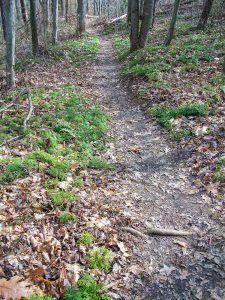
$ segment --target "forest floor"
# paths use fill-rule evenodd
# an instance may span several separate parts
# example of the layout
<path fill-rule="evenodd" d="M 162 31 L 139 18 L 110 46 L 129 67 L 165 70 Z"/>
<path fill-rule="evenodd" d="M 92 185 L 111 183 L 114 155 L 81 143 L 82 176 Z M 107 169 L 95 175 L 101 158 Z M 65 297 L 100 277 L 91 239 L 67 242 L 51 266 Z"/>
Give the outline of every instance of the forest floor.
<path fill-rule="evenodd" d="M 104 36 L 96 28 L 91 30 L 91 35 L 79 40 L 70 40 L 49 51 L 49 58 L 30 59 L 26 64 L 22 60 L 17 73 L 17 84 L 20 88 L 28 85 L 34 107 L 26 129 L 21 125 L 30 103 L 23 94 L 15 106 L 7 107 L 14 95 L 4 99 L 1 112 L 0 145 L 0 189 L 1 197 L 0 210 L 0 295 L 4 298 L 42 300 L 49 300 L 53 298 L 29 297 L 33 293 L 50 295 L 56 299 L 69 299 L 114 300 L 184 300 L 188 299 L 199 300 L 224 300 L 224 284 L 225 276 L 223 243 L 224 233 L 222 214 L 223 196 L 219 198 L 214 197 L 220 191 L 217 183 L 212 183 L 209 193 L 193 184 L 193 172 L 187 162 L 194 152 L 190 148 L 180 147 L 169 139 L 168 131 L 164 130 L 149 116 L 130 83 L 121 77 L 121 64 L 112 45 L 112 36 Z M 97 286 L 93 278 L 83 277 L 83 273 L 92 275 L 98 281 L 106 286 Z M 146 234 L 150 228 L 162 233 Z M 3 142 L 19 135 L 19 139 L 11 142 Z M 171 230 L 177 230 L 175 236 L 171 236 Z M 183 235 L 181 231 L 188 231 L 191 235 Z M 76 289 L 66 290 L 75 284 Z M 170 230 L 168 237 L 163 230 Z M 222 120 L 222 113 L 217 118 Z M 16 89 L 15 94 L 21 93 Z"/>
<path fill-rule="evenodd" d="M 168 140 L 166 133 L 155 123 L 149 120 L 143 112 L 137 98 L 125 87 L 120 75 L 120 65 L 113 50 L 111 37 L 102 36 L 101 41 L 101 53 L 98 58 L 94 73 L 89 80 L 100 93 L 100 101 L 107 113 L 111 118 L 109 127 L 113 141 L 110 153 L 113 160 L 121 167 L 121 171 L 109 185 L 113 192 L 113 196 L 108 195 L 107 200 L 108 205 L 119 210 L 120 217 L 115 225 L 131 251 L 132 255 L 130 265 L 131 272 L 136 275 L 136 279 L 132 284 L 129 280 L 125 289 L 129 295 L 123 295 L 121 299 L 224 299 L 224 288 L 223 283 L 225 279 L 223 249 L 223 230 L 220 220 L 216 216 L 216 204 L 206 195 L 202 193 L 192 185 L 190 170 L 185 164 L 191 153 L 178 148 Z M 149 227 L 165 229 L 170 228 L 189 231 L 194 234 L 190 237 L 178 237 L 150 236 L 146 239 L 122 231 L 121 226 L 130 226 L 143 232 Z M 121 266 L 118 266 L 117 272 L 121 272 Z"/>

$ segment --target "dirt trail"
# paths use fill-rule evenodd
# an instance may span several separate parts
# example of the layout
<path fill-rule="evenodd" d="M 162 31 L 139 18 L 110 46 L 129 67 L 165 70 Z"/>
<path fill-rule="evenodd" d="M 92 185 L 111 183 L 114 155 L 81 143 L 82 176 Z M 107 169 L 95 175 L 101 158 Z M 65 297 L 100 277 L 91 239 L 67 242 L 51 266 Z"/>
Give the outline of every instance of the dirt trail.
<path fill-rule="evenodd" d="M 159 237 L 151 237 L 146 241 L 130 234 L 121 232 L 121 236 L 129 245 L 132 250 L 133 254 L 131 263 L 138 262 L 140 268 L 132 285 L 129 292 L 121 291 L 119 299 L 158 299 L 162 300 L 183 299 L 224 299 L 223 288 L 223 281 L 225 277 L 223 270 L 222 245 L 221 233 L 219 227 L 214 219 L 209 217 L 212 203 L 210 198 L 200 194 L 190 183 L 190 172 L 184 165 L 190 153 L 180 151 L 171 146 L 165 135 L 157 125 L 146 118 L 143 112 L 124 86 L 119 75 L 120 65 L 115 56 L 112 46 L 111 37 L 101 37 L 101 52 L 95 65 L 93 74 L 90 74 L 89 79 L 99 93 L 101 103 L 111 117 L 110 126 L 110 134 L 113 138 L 109 152 L 110 159 L 119 165 L 119 171 L 116 178 L 110 183 L 111 189 L 115 191 L 113 195 L 107 197 L 107 201 L 114 207 L 124 207 L 120 217 L 126 224 L 143 231 L 145 227 L 150 225 L 157 228 L 173 228 L 192 231 L 195 235 L 189 238 Z"/>

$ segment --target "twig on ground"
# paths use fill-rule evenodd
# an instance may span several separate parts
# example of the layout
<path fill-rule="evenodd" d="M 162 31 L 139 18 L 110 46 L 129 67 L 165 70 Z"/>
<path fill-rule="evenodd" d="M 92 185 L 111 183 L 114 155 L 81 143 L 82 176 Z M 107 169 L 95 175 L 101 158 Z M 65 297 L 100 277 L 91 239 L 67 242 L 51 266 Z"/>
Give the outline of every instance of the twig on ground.
<path fill-rule="evenodd" d="M 145 239 L 149 237 L 145 234 L 135 229 L 128 227 L 122 227 L 122 231 L 123 230 L 130 233 L 141 237 Z"/>
<path fill-rule="evenodd" d="M 133 228 L 129 227 L 122 227 L 122 231 L 123 229 L 125 231 L 141 237 L 143 238 L 147 238 L 148 236 L 146 235 L 152 235 L 169 236 L 186 236 L 194 234 L 192 233 L 187 231 L 183 231 L 171 229 L 163 229 L 151 228 L 147 228 L 146 232 L 147 234 L 141 232 Z"/>
<path fill-rule="evenodd" d="M 31 95 L 29 90 L 27 90 L 27 98 L 29 105 L 29 110 L 27 115 L 23 122 L 23 127 L 26 128 L 27 128 L 27 123 L 29 120 L 32 114 L 33 110 L 33 106 L 31 98 Z"/>
<path fill-rule="evenodd" d="M 147 228 L 146 232 L 150 235 L 154 235 L 169 236 L 186 236 L 194 234 L 192 233 L 187 231 L 183 231 L 171 229 L 166 229 L 168 228 L 164 229 L 152 228 Z"/>
<path fill-rule="evenodd" d="M 14 137 L 4 141 L 0 146 L 0 148 L 4 147 L 4 146 L 8 145 L 13 142 L 18 140 L 22 139 L 23 136 L 21 135 Z"/>

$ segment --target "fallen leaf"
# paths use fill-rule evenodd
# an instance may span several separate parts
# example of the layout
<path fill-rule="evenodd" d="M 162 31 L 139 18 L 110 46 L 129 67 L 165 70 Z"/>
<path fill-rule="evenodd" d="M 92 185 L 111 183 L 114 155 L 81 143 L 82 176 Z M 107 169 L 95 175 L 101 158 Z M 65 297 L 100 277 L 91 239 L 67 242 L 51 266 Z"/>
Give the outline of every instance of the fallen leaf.
<path fill-rule="evenodd" d="M 35 293 L 41 295 L 42 295 L 40 289 L 36 287 L 31 285 L 31 282 L 27 280 L 22 280 L 24 279 L 18 276 L 16 276 L 7 281 L 5 278 L 0 279 L 0 295 L 3 299 L 8 300 L 6 299 L 11 299 L 15 300 L 20 299 L 24 297 L 28 297 Z"/>

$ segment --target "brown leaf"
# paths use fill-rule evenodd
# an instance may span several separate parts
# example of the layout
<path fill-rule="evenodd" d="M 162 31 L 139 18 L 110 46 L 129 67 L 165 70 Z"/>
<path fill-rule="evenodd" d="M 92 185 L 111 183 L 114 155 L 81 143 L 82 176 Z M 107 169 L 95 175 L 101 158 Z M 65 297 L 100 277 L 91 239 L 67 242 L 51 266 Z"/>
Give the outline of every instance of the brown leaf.
<path fill-rule="evenodd" d="M 3 299 L 8 300 L 6 299 L 11 299 L 15 300 L 20 299 L 24 297 L 28 297 L 35 293 L 41 295 L 40 290 L 39 288 L 32 286 L 31 287 L 31 282 L 27 280 L 23 280 L 20 276 L 16 276 L 9 279 L 11 280 L 7 280 L 4 278 L 0 279 L 0 295 Z"/>

